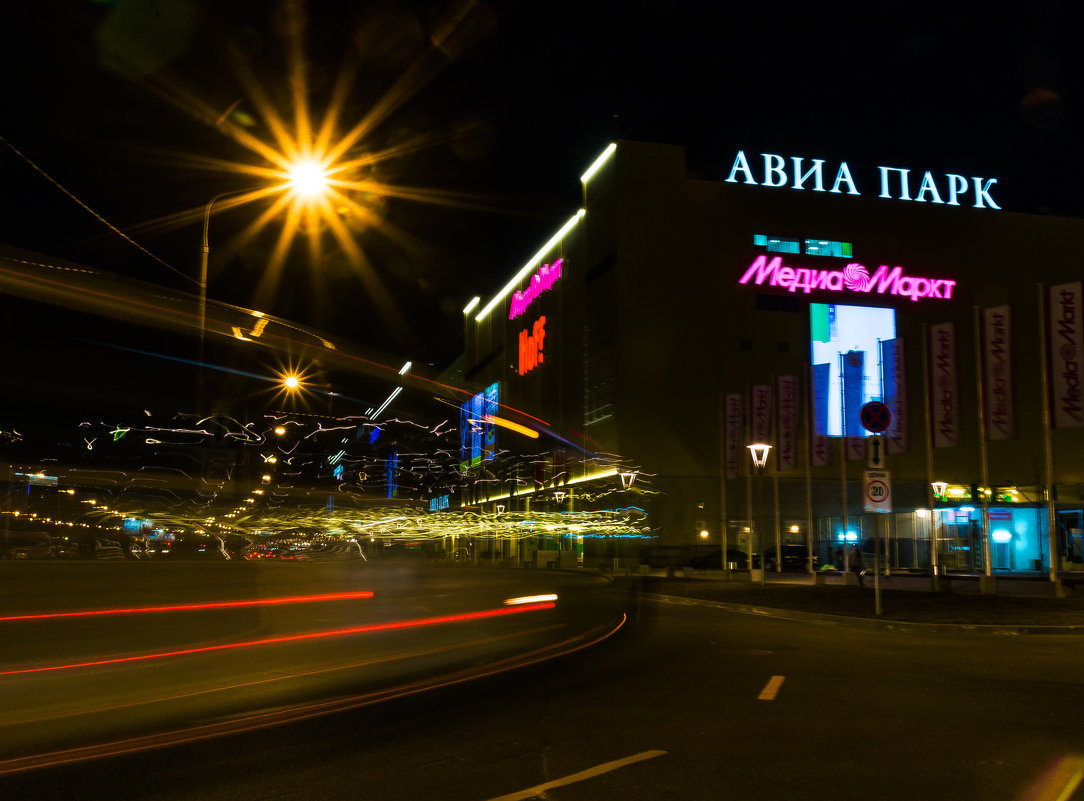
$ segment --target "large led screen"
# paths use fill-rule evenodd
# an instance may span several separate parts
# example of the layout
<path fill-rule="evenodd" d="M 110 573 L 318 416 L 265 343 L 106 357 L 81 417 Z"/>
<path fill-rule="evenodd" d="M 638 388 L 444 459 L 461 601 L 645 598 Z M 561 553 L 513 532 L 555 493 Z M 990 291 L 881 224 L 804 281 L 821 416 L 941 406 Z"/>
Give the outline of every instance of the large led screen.
<path fill-rule="evenodd" d="M 814 433 L 831 436 L 865 436 L 869 433 L 860 425 L 860 410 L 862 405 L 872 400 L 889 402 L 896 389 L 886 386 L 881 365 L 884 343 L 894 342 L 896 335 L 895 309 L 821 304 L 810 304 L 813 407 Z"/>
<path fill-rule="evenodd" d="M 461 460 L 460 465 L 463 470 L 494 458 L 496 450 L 496 439 L 495 426 L 492 419 L 498 415 L 499 403 L 498 383 L 495 382 L 462 404 L 460 414 Z"/>

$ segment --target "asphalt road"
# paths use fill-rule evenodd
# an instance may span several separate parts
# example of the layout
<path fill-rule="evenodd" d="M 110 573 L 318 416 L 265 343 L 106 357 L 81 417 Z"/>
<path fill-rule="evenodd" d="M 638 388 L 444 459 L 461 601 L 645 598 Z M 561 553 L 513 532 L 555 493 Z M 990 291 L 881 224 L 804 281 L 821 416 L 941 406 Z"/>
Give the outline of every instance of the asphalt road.
<path fill-rule="evenodd" d="M 1080 724 L 1084 640 L 1075 637 L 923 635 L 770 619 L 685 604 L 646 602 L 618 634 L 586 650 L 522 670 L 284 726 L 135 754 L 0 777 L 0 798 L 300 799 L 348 798 L 468 801 L 540 797 L 565 801 L 620 799 L 837 799 L 841 798 L 1062 799 L 1084 771 L 1084 733 Z"/>
<path fill-rule="evenodd" d="M 5 565 L 0 615 L 0 774 L 103 754 L 125 753 L 299 719 L 488 674 L 590 643 L 620 624 L 621 598 L 588 592 L 605 584 L 599 577 L 566 573 L 435 568 L 412 564 L 145 564 L 121 562 L 112 564 Z M 509 604 L 508 599 L 542 595 L 556 598 Z"/>

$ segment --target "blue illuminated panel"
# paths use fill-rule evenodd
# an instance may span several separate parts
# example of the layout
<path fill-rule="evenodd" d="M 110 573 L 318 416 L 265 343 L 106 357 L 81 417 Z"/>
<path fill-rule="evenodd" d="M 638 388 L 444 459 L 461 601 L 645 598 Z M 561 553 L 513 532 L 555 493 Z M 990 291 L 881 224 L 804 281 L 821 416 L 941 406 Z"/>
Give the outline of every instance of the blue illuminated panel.
<path fill-rule="evenodd" d="M 461 456 L 460 467 L 464 470 L 495 458 L 496 450 L 496 426 L 487 420 L 498 416 L 499 406 L 499 384 L 496 381 L 461 405 L 460 415 Z"/>
<path fill-rule="evenodd" d="M 813 389 L 813 425 L 815 433 L 830 436 L 865 436 L 869 434 L 858 422 L 859 410 L 864 403 L 885 398 L 880 365 L 881 341 L 894 339 L 896 335 L 895 309 L 810 303 L 811 356 Z"/>

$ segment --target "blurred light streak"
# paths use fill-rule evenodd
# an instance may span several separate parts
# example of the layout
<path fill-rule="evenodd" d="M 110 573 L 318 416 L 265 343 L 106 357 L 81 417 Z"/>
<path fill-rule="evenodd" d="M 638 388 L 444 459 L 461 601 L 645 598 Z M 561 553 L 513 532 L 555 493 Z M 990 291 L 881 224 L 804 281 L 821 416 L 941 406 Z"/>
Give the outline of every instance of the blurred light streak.
<path fill-rule="evenodd" d="M 373 591 L 356 591 L 354 592 L 334 593 L 305 596 L 292 596 L 253 600 L 147 607 L 119 608 L 49 613 L 41 613 L 0 617 L 0 622 L 115 615 L 186 611 L 197 611 L 217 609 L 280 605 L 365 598 L 373 598 Z"/>
<path fill-rule="evenodd" d="M 485 421 L 489 423 L 497 425 L 535 439 L 539 438 L 539 433 L 536 431 L 527 427 L 503 418 L 490 415 L 485 415 Z"/>
<path fill-rule="evenodd" d="M 557 594 L 541 594 L 543 595 L 526 596 L 507 599 L 504 602 L 505 605 L 517 605 L 538 603 L 548 601 L 556 601 L 558 598 Z"/>
<path fill-rule="evenodd" d="M 1052 763 L 1040 778 L 1020 801 L 1068 801 L 1084 778 L 1084 757 L 1077 755 L 1064 755 Z"/>
<path fill-rule="evenodd" d="M 26 668 L 0 671 L 0 676 L 30 674 L 120 664 L 251 647 L 306 641 L 361 634 L 408 629 L 465 622 L 556 608 L 554 603 L 541 603 L 509 608 L 490 609 L 474 612 L 372 624 L 341 629 L 275 637 L 234 643 L 230 643 L 164 652 L 158 652 L 104 660 L 31 668 Z"/>

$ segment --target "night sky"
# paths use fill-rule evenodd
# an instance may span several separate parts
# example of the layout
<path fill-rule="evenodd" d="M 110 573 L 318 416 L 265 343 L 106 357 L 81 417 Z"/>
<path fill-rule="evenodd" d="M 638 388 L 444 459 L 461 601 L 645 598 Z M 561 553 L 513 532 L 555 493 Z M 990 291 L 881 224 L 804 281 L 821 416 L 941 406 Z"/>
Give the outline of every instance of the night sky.
<path fill-rule="evenodd" d="M 897 13 L 772 4 L 719 4 L 658 0 L 595 3 L 453 2 L 320 2 L 161 0 L 45 0 L 5 6 L 2 33 L 4 104 L 0 135 L 75 196 L 173 268 L 169 269 L 112 233 L 7 147 L 0 146 L 0 172 L 6 197 L 0 242 L 178 289 L 192 288 L 198 269 L 202 206 L 216 193 L 247 188 L 255 180 L 198 159 L 267 163 L 226 135 L 218 123 L 180 108 L 189 96 L 262 141 L 273 142 L 267 117 L 242 75 L 247 70 L 289 128 L 293 117 L 285 33 L 302 20 L 308 106 L 318 121 L 333 101 L 336 79 L 347 70 L 354 78 L 340 105 L 340 128 L 349 128 L 385 101 L 395 102 L 352 152 L 391 152 L 371 175 L 409 196 L 358 196 L 381 222 L 357 227 L 353 234 L 371 269 L 367 280 L 325 233 L 315 261 L 301 240 L 293 246 L 279 279 L 258 308 L 356 341 L 399 359 L 445 366 L 460 350 L 463 305 L 475 294 L 492 295 L 579 204 L 578 176 L 607 142 L 619 137 L 687 144 L 690 169 L 707 178 L 724 178 L 736 150 L 773 153 L 999 177 L 997 196 L 1012 211 L 1082 216 L 1082 55 L 1071 16 L 1057 4 L 1029 4 L 1006 16 L 908 4 Z M 281 224 L 239 243 L 238 235 L 268 207 L 259 203 L 212 218 L 210 298 L 252 307 Z M 64 328 L 64 314 L 34 310 L 44 329 Z M 186 211 L 196 212 L 184 224 L 152 225 Z M 394 301 L 374 300 L 374 279 Z"/>

